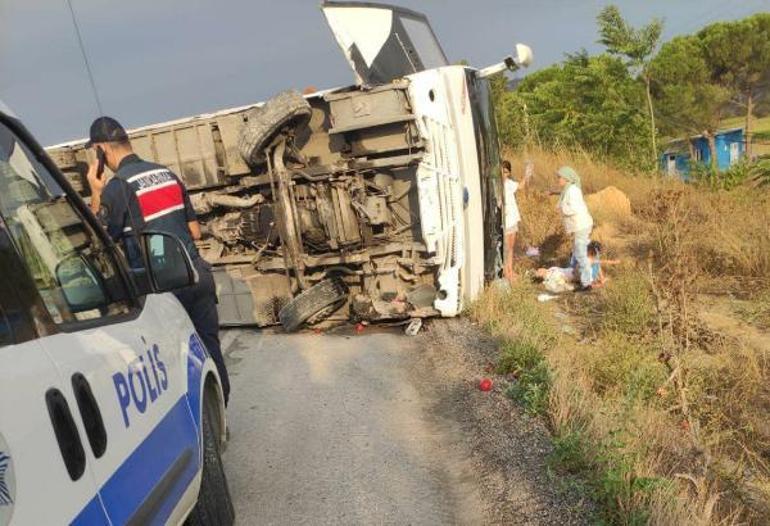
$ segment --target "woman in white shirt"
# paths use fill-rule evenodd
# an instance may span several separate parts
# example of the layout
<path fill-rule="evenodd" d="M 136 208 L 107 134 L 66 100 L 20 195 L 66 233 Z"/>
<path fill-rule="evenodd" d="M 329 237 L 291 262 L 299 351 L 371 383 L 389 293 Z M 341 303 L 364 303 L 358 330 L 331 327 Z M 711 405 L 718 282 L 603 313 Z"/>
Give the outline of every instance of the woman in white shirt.
<path fill-rule="evenodd" d="M 502 173 L 504 188 L 504 274 L 505 278 L 512 282 L 514 278 L 513 267 L 513 256 L 515 241 L 519 223 L 521 219 L 515 195 L 519 189 L 523 189 L 531 175 L 531 170 L 528 166 L 526 175 L 521 182 L 515 181 L 512 176 L 511 167 L 511 163 L 507 160 L 502 162 Z"/>
<path fill-rule="evenodd" d="M 558 181 L 561 188 L 561 195 L 557 206 L 562 216 L 564 228 L 567 233 L 573 236 L 573 255 L 577 262 L 577 270 L 579 274 L 582 290 L 590 289 L 592 282 L 591 264 L 588 257 L 587 250 L 593 225 L 593 220 L 583 197 L 580 178 L 578 174 L 572 167 L 562 166 L 557 172 Z"/>

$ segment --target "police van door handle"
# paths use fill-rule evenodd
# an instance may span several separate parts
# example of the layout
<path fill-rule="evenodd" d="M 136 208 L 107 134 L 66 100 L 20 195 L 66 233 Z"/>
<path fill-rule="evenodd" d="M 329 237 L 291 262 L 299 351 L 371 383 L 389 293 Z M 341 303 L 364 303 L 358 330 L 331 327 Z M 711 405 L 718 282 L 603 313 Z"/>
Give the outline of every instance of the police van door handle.
<path fill-rule="evenodd" d="M 75 481 L 79 480 L 85 471 L 86 459 L 85 454 L 75 422 L 70 411 L 68 403 L 61 391 L 55 388 L 50 388 L 45 395 L 46 403 L 59 449 L 71 480 Z"/>
<path fill-rule="evenodd" d="M 87 436 L 95 458 L 100 458 L 106 450 L 107 444 L 107 436 L 106 431 L 101 413 L 88 381 L 82 373 L 76 373 L 72 375 L 72 385 L 75 395 L 78 407 Z"/>

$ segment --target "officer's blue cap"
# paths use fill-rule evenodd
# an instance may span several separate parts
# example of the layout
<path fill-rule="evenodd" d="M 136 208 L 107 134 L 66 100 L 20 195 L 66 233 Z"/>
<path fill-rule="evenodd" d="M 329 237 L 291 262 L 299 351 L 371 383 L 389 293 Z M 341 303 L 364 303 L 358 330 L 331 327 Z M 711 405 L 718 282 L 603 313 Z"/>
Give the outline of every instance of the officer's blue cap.
<path fill-rule="evenodd" d="M 128 136 L 123 126 L 114 118 L 106 116 L 102 116 L 94 120 L 90 128 L 89 135 L 89 139 L 85 146 L 89 149 L 94 143 L 115 142 L 123 142 L 128 140 Z"/>

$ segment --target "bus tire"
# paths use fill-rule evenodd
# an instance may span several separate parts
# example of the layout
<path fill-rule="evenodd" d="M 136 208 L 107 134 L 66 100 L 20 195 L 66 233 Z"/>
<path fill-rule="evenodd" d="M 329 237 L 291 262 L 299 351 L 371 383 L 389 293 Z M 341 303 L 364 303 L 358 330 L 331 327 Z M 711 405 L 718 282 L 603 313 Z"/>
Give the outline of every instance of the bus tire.
<path fill-rule="evenodd" d="M 300 127 L 305 125 L 309 122 L 311 115 L 311 107 L 301 94 L 293 90 L 288 90 L 280 93 L 259 107 L 255 108 L 248 113 L 248 119 L 241 131 L 238 145 L 239 153 L 247 164 L 253 168 L 265 163 L 264 150 L 281 130 L 286 127 Z"/>
<path fill-rule="evenodd" d="M 347 288 L 342 280 L 336 277 L 323 280 L 302 292 L 287 303 L 279 312 L 278 316 L 285 332 L 293 332 L 297 330 L 306 322 L 313 324 L 318 323 L 329 316 L 344 304 L 348 295 Z"/>

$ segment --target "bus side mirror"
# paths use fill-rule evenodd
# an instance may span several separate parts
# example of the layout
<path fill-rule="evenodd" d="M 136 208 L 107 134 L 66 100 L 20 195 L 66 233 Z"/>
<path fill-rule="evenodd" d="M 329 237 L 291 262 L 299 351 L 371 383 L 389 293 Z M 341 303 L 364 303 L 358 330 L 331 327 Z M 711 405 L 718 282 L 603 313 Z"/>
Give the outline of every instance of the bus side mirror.
<path fill-rule="evenodd" d="M 515 46 L 516 51 L 516 55 L 513 59 L 518 69 L 519 68 L 525 68 L 530 66 L 533 60 L 533 54 L 532 49 L 528 46 L 518 42 Z"/>
<path fill-rule="evenodd" d="M 197 283 L 198 276 L 190 256 L 181 241 L 176 237 L 168 233 L 160 232 L 145 232 L 140 236 L 146 258 L 146 277 L 153 292 L 159 293 L 181 289 Z"/>
<path fill-rule="evenodd" d="M 516 51 L 515 56 L 507 56 L 502 62 L 480 69 L 477 75 L 481 78 L 486 78 L 506 70 L 515 71 L 519 69 L 528 67 L 533 62 L 533 54 L 531 48 L 525 44 L 517 43 L 515 47 Z"/>

